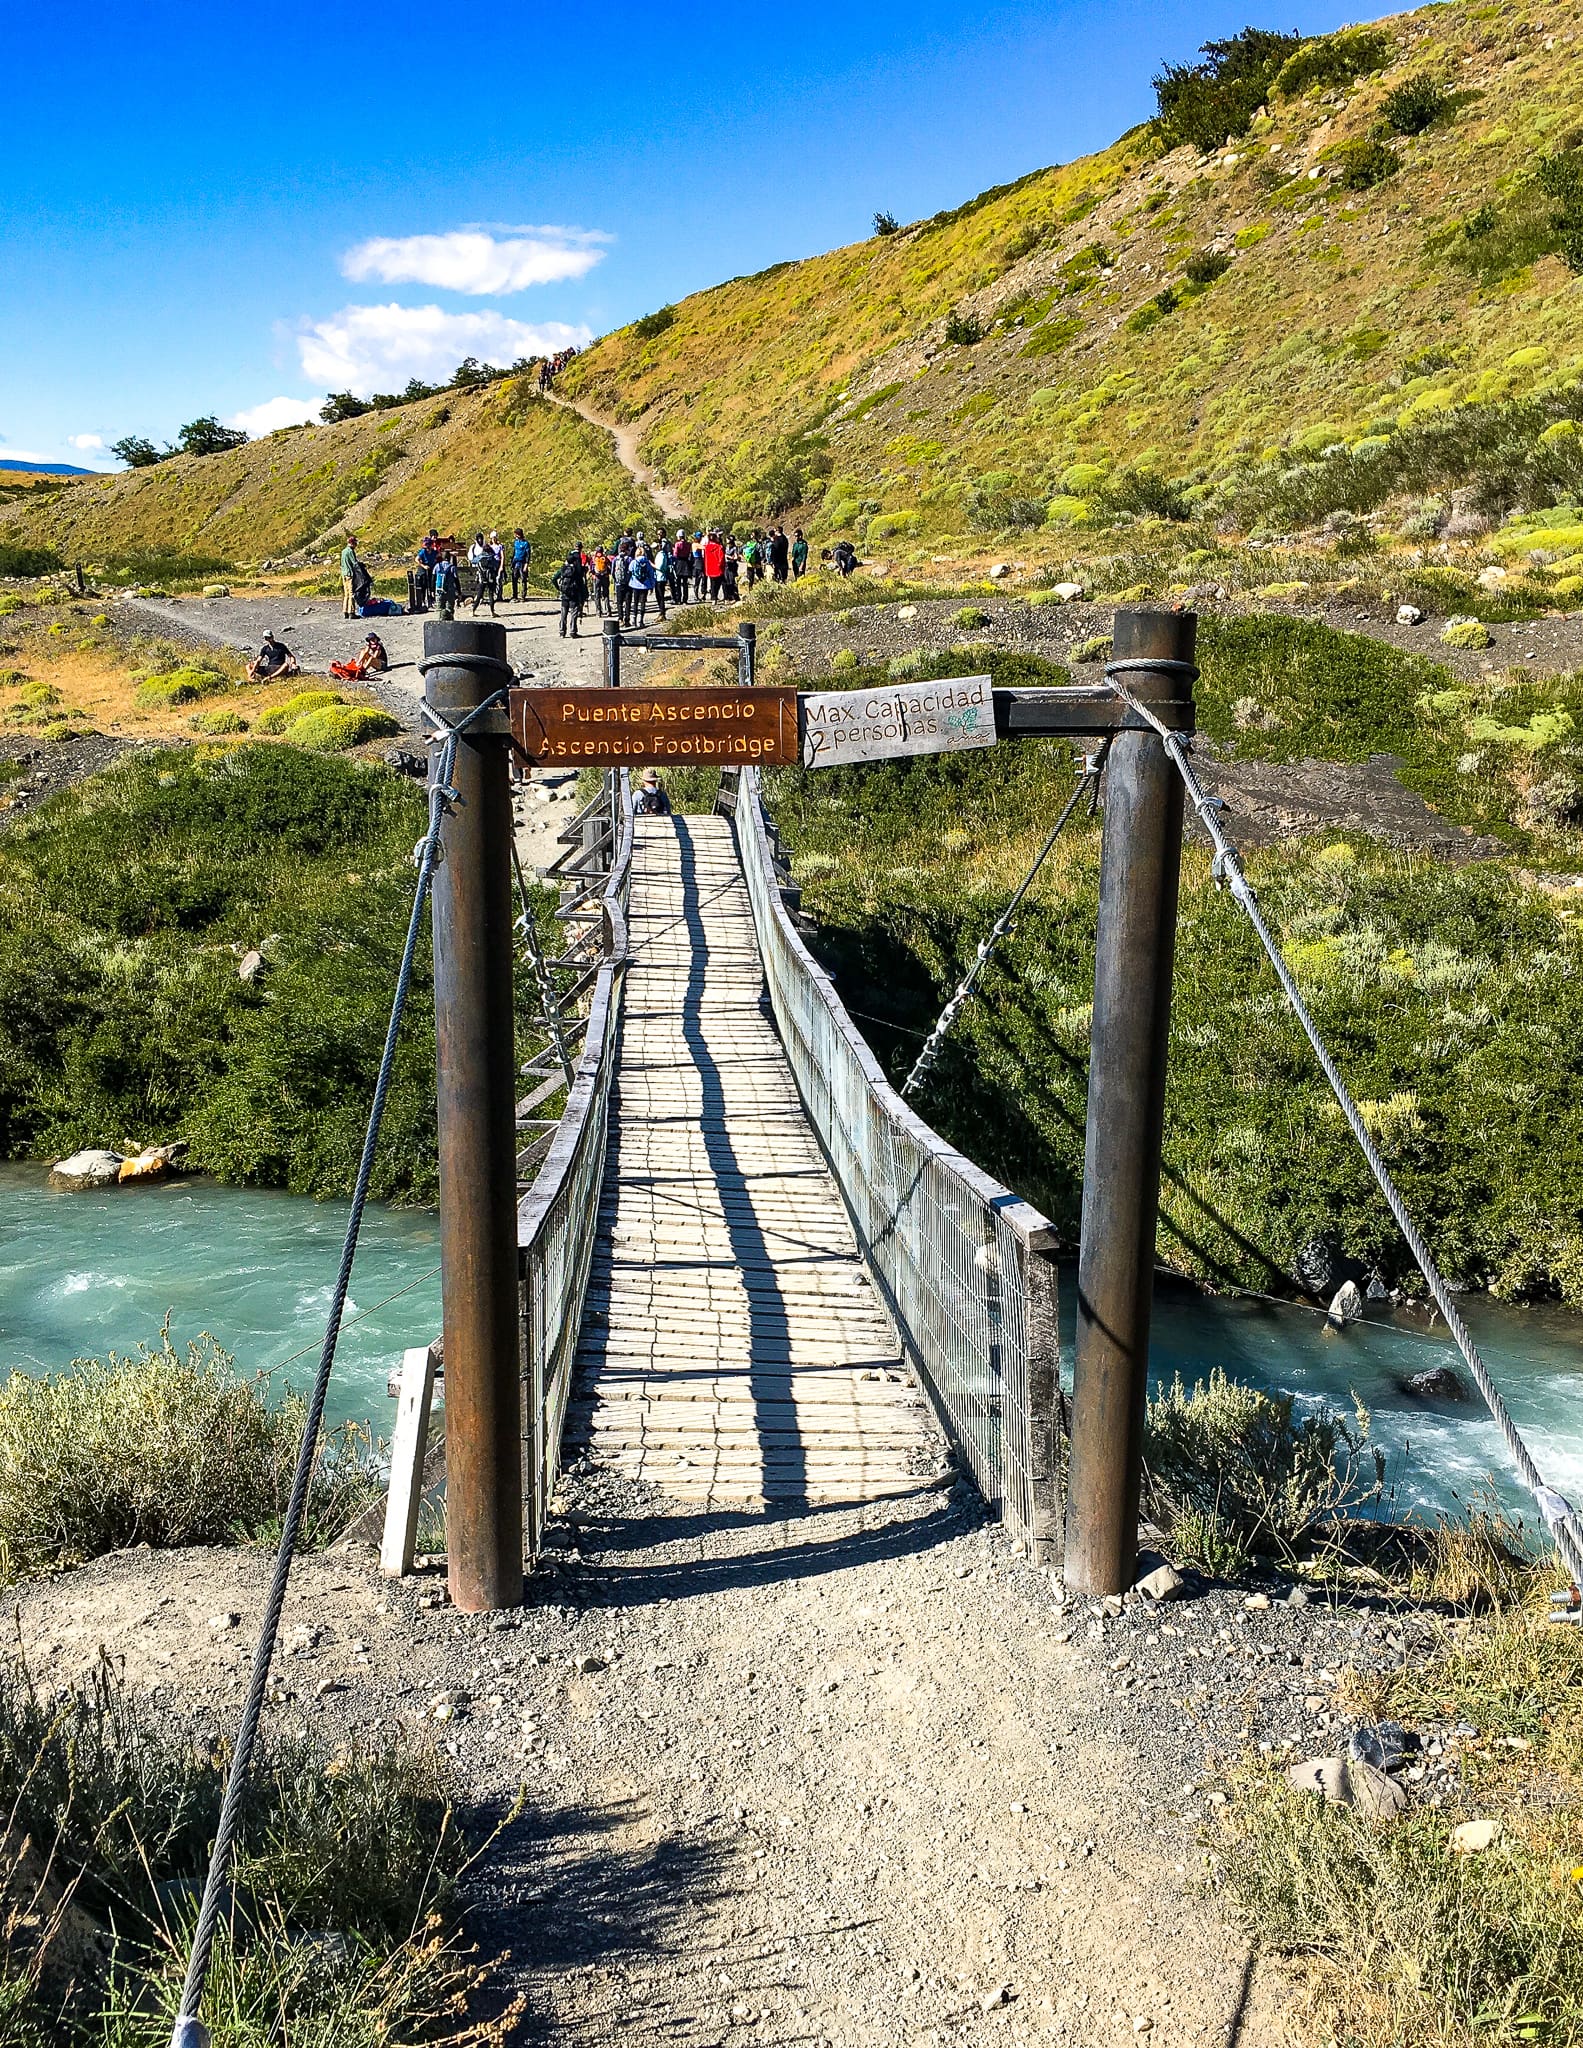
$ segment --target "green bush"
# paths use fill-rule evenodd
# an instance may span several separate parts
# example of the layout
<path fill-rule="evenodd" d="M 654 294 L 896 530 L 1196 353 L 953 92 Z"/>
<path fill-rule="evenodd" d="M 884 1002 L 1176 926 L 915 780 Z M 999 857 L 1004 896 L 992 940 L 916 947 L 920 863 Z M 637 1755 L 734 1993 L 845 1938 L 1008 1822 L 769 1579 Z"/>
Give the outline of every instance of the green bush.
<path fill-rule="evenodd" d="M 231 1542 L 267 1533 L 284 1511 L 307 1412 L 302 1401 L 290 1396 L 271 1406 L 263 1382 L 238 1380 L 229 1357 L 207 1339 L 179 1354 L 163 1333 L 157 1348 L 142 1347 L 138 1356 L 80 1360 L 54 1379 L 15 1373 L 0 1385 L 0 1581 L 9 1581 L 146 1543 L 157 1549 Z M 309 1512 L 310 1540 L 330 1540 L 377 1493 L 378 1471 L 354 1434 L 343 1437 L 316 1477 Z"/>
<path fill-rule="evenodd" d="M 135 697 L 137 704 L 146 708 L 169 708 L 197 701 L 224 691 L 229 687 L 228 679 L 205 668 L 182 667 L 146 679 L 136 688 Z"/>
<path fill-rule="evenodd" d="M 1543 159 L 1538 168 L 1536 178 L 1539 187 L 1554 204 L 1551 224 L 1558 248 L 1573 272 L 1583 273 L 1583 148 L 1575 144 Z"/>
<path fill-rule="evenodd" d="M 250 740 L 223 749 L 147 750 L 48 798 L 0 836 L 0 1156 L 54 1158 L 129 1130 L 189 1139 L 193 1165 L 225 1178 L 329 1196 L 351 1189 L 413 892 L 410 852 L 427 816 L 421 792 L 385 768 Z M 426 951 L 420 960 L 375 1169 L 375 1198 L 429 1201 L 435 1188 L 432 1003 Z M 272 934 L 270 1000 L 236 977 L 235 956 Z"/>
<path fill-rule="evenodd" d="M 1400 168 L 1400 161 L 1395 152 L 1387 143 L 1373 138 L 1359 138 L 1337 148 L 1331 159 L 1336 169 L 1339 183 L 1343 189 L 1357 191 L 1367 190 L 1385 181 Z"/>
<path fill-rule="evenodd" d="M 1204 249 L 1189 257 L 1184 265 L 1184 274 L 1190 283 L 1201 286 L 1208 286 L 1220 278 L 1232 267 L 1233 259 L 1229 252 Z"/>
<path fill-rule="evenodd" d="M 54 549 L 0 542 L 0 577 L 31 578 L 60 573 L 66 567 L 62 558 Z"/>
<path fill-rule="evenodd" d="M 1303 44 L 1302 36 L 1248 28 L 1231 38 L 1206 42 L 1200 49 L 1200 63 L 1189 65 L 1166 64 L 1153 80 L 1158 110 L 1155 127 L 1163 146 L 1170 150 L 1187 143 L 1207 153 L 1233 137 L 1245 134 L 1286 62 Z"/>
<path fill-rule="evenodd" d="M 248 721 L 235 711 L 224 709 L 195 715 L 189 722 L 194 730 L 208 736 L 226 736 L 242 734 L 248 730 Z"/>
<path fill-rule="evenodd" d="M 1385 96 L 1381 106 L 1382 119 L 1391 131 L 1405 137 L 1415 136 L 1425 131 L 1445 114 L 1452 105 L 1452 97 L 1440 83 L 1425 74 L 1404 81 Z"/>
<path fill-rule="evenodd" d="M 1451 622 L 1441 631 L 1440 638 L 1443 643 L 1455 648 L 1467 650 L 1481 650 L 1490 646 L 1494 639 L 1483 622 L 1473 619 L 1464 619 Z"/>
<path fill-rule="evenodd" d="M 947 319 L 944 331 L 944 339 L 953 346 L 974 346 L 983 339 L 985 330 L 976 316 L 953 312 Z"/>
<path fill-rule="evenodd" d="M 1368 1447 L 1369 1417 L 1360 1405 L 1351 1423 L 1325 1409 L 1294 1420 L 1294 1397 L 1275 1397 L 1236 1383 L 1219 1368 L 1187 1392 L 1179 1376 L 1168 1390 L 1149 1401 L 1144 1448 L 1144 1509 L 1181 1559 L 1223 1574 L 1262 1554 L 1292 1561 L 1323 1526 L 1356 1513 L 1379 1496 L 1384 1474 L 1383 1454 Z"/>
<path fill-rule="evenodd" d="M 991 624 L 991 615 L 979 607 L 967 606 L 952 614 L 952 622 L 958 626 L 971 629 L 981 628 Z"/>
<path fill-rule="evenodd" d="M 299 692 L 283 704 L 264 713 L 257 719 L 255 729 L 260 735 L 277 736 L 285 732 L 288 726 L 306 714 L 331 706 L 344 704 L 346 700 L 340 692 L 321 688 Z"/>
<path fill-rule="evenodd" d="M 400 1744 L 361 1740 L 338 1748 L 269 1731 L 256 1752 L 233 1865 L 237 1909 L 223 1915 L 203 2011 L 218 2048 L 259 2048 L 268 2041 L 304 2048 L 388 2048 L 391 2041 L 459 2042 L 481 2038 L 465 2021 L 466 2001 L 486 1976 L 457 1944 L 456 1887 L 470 1852 L 435 1758 Z M 51 1871 L 50 1894 L 67 1896 L 105 1943 L 90 1987 L 60 1983 L 16 1899 L 0 1917 L 0 2015 L 13 2048 L 69 2041 L 81 2048 L 143 2048 L 168 2037 L 186 1963 L 192 1905 L 202 1887 L 229 1757 L 129 1692 L 106 1660 L 77 1687 L 43 1697 L 20 1664 L 0 1670 L 0 1805 Z M 0 1875 L 12 1876 L 10 1848 Z"/>
<path fill-rule="evenodd" d="M 1371 27 L 1351 27 L 1307 42 L 1285 61 L 1272 84 L 1277 96 L 1294 97 L 1314 87 L 1348 86 L 1353 80 L 1385 68 L 1394 50 L 1388 35 Z"/>
<path fill-rule="evenodd" d="M 389 714 L 375 707 L 360 705 L 330 705 L 308 712 L 291 723 L 284 737 L 296 746 L 324 752 L 341 752 L 370 741 L 397 735 L 401 730 L 400 722 Z"/>
<path fill-rule="evenodd" d="M 677 317 L 674 307 L 667 305 L 633 322 L 633 332 L 643 340 L 655 339 L 674 324 Z"/>

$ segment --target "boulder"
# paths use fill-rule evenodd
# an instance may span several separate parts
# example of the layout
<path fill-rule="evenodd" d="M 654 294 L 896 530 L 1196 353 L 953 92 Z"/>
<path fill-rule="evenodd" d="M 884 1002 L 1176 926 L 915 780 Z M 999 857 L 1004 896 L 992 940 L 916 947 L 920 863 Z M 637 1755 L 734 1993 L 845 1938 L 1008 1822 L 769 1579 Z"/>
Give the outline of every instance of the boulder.
<path fill-rule="evenodd" d="M 1327 1312 L 1330 1323 L 1338 1325 L 1362 1318 L 1364 1311 L 1363 1295 L 1354 1280 L 1346 1279 L 1331 1300 Z"/>
<path fill-rule="evenodd" d="M 1448 1365 L 1439 1365 L 1410 1376 L 1400 1383 L 1405 1393 L 1422 1398 L 1436 1398 L 1462 1401 L 1468 1398 L 1467 1391 L 1459 1375 Z"/>
<path fill-rule="evenodd" d="M 1422 623 L 1425 615 L 1421 608 L 1415 605 L 1404 603 L 1398 607 L 1395 616 L 1397 625 L 1408 626 L 1415 626 Z"/>
<path fill-rule="evenodd" d="M 1481 1853 L 1493 1846 L 1498 1830 L 1496 1820 L 1489 1818 L 1481 1818 L 1461 1823 L 1452 1829 L 1451 1846 L 1455 1854 L 1468 1855 Z"/>
<path fill-rule="evenodd" d="M 246 984 L 252 984 L 262 971 L 265 963 L 262 954 L 257 948 L 247 950 L 238 963 L 238 978 Z"/>
<path fill-rule="evenodd" d="M 1347 1256 L 1335 1234 L 1327 1232 L 1308 1240 L 1294 1256 L 1292 1271 L 1298 1285 L 1310 1296 L 1328 1303 L 1345 1280 L 1361 1281 L 1367 1275 L 1362 1263 Z"/>
<path fill-rule="evenodd" d="M 98 1188 L 113 1185 L 119 1180 L 123 1161 L 122 1155 L 107 1150 L 87 1149 L 73 1154 L 54 1165 L 49 1176 L 49 1184 L 53 1187 L 68 1189 Z"/>
<path fill-rule="evenodd" d="M 1181 1598 L 1186 1590 L 1186 1580 L 1168 1563 L 1162 1563 L 1137 1580 L 1136 1590 L 1150 1600 L 1161 1602 Z"/>
<path fill-rule="evenodd" d="M 1064 582 L 1053 586 L 1051 594 L 1062 603 L 1074 602 L 1083 598 L 1085 594 L 1085 586 L 1080 583 Z"/>
<path fill-rule="evenodd" d="M 1384 1771 L 1364 1761 L 1349 1758 L 1344 1766 L 1351 1804 L 1368 1819 L 1388 1820 L 1405 1811 L 1408 1801 L 1406 1790 Z"/>
<path fill-rule="evenodd" d="M 1309 1792 L 1331 1803 L 1349 1804 L 1351 1800 L 1346 1766 L 1341 1758 L 1330 1757 L 1309 1759 L 1289 1766 L 1286 1774 L 1288 1783 L 1296 1790 Z"/>
<path fill-rule="evenodd" d="M 1508 581 L 1507 570 L 1499 565 L 1491 564 L 1481 568 L 1476 577 L 1477 586 L 1488 591 L 1498 590 Z"/>
<path fill-rule="evenodd" d="M 146 1148 L 133 1157 L 125 1158 L 121 1161 L 117 1177 L 120 1182 L 161 1178 L 174 1167 L 178 1154 L 187 1149 L 183 1140 L 168 1145 Z"/>
<path fill-rule="evenodd" d="M 988 571 L 989 579 L 996 581 L 1003 580 L 1012 573 L 1011 564 L 1004 562 L 998 562 L 991 565 Z"/>

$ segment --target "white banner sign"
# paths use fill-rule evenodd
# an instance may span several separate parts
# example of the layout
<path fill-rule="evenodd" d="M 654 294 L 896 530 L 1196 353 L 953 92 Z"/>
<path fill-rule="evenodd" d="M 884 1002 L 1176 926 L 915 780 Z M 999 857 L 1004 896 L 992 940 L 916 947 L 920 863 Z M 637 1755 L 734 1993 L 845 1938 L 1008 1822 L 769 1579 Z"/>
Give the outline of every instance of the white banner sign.
<path fill-rule="evenodd" d="M 992 682 L 986 675 L 921 683 L 894 682 L 879 688 L 803 695 L 801 701 L 804 716 L 803 759 L 806 766 L 832 766 L 990 746 L 996 741 Z"/>

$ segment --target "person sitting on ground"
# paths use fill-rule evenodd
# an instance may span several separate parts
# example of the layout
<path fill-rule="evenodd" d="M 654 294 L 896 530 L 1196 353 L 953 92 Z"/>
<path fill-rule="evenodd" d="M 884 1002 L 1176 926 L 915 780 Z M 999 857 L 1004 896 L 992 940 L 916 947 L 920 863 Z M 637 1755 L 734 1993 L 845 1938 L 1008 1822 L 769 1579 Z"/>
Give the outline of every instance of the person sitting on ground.
<path fill-rule="evenodd" d="M 301 674 L 297 659 L 285 645 L 271 631 L 266 633 L 257 658 L 247 666 L 246 674 L 249 681 L 260 683 L 280 680 Z"/>
<path fill-rule="evenodd" d="M 657 770 L 650 768 L 644 774 L 635 808 L 638 815 L 671 815 L 672 807 L 668 795 L 659 777 Z"/>
<path fill-rule="evenodd" d="M 356 657 L 348 661 L 336 661 L 329 664 L 329 673 L 339 679 L 352 681 L 361 680 L 370 674 L 387 672 L 390 664 L 387 652 L 377 634 L 370 632 L 366 637 L 364 645 Z"/>

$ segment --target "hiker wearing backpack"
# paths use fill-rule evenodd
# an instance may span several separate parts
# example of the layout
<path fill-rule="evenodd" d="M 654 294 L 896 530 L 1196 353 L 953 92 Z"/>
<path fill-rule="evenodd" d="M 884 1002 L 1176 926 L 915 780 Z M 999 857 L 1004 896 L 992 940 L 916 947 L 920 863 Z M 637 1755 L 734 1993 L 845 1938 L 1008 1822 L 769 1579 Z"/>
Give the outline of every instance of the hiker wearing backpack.
<path fill-rule="evenodd" d="M 532 546 L 525 536 L 523 528 L 514 529 L 510 559 L 511 596 L 513 603 L 528 597 L 528 575 L 532 552 Z"/>
<path fill-rule="evenodd" d="M 567 637 L 569 620 L 571 637 L 579 637 L 579 621 L 588 593 L 587 577 L 580 549 L 575 547 L 568 551 L 565 561 L 555 575 L 554 584 L 560 599 L 560 637 Z"/>

